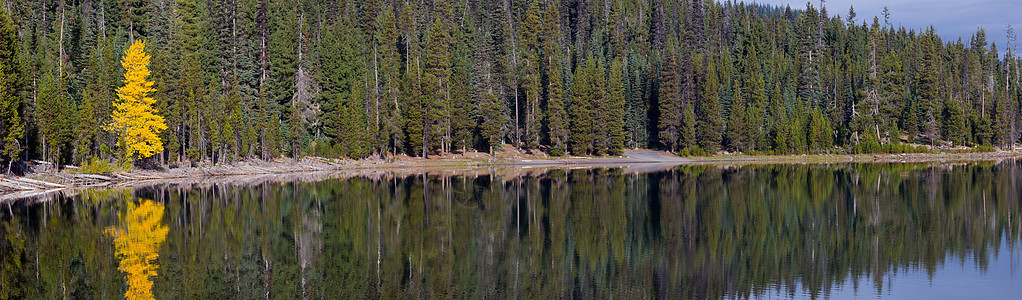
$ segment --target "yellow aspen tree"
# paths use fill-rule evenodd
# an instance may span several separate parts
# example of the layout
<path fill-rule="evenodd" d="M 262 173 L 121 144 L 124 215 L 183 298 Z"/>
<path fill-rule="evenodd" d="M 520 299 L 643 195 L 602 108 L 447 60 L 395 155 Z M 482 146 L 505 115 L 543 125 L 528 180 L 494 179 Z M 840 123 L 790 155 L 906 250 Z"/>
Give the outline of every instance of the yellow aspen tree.
<path fill-rule="evenodd" d="M 147 95 L 155 90 L 153 86 L 154 82 L 146 80 L 150 73 L 148 67 L 151 56 L 144 53 L 145 41 L 137 40 L 126 50 L 122 62 L 125 73 L 124 85 L 116 90 L 119 101 L 113 103 L 115 110 L 112 116 L 112 121 L 105 126 L 106 130 L 116 132 L 120 137 L 121 146 L 125 147 L 126 155 L 130 157 L 134 156 L 140 159 L 149 157 L 156 153 L 163 151 L 163 145 L 159 135 L 162 131 L 168 129 L 164 119 L 153 106 L 155 100 Z"/>

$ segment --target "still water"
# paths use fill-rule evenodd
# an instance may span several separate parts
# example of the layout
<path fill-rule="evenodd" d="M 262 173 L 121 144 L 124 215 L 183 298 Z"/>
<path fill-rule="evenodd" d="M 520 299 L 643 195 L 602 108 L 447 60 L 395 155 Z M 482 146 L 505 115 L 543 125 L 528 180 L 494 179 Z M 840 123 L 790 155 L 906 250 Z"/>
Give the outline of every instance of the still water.
<path fill-rule="evenodd" d="M 1022 220 L 1022 162 L 937 165 L 684 166 L 640 174 L 613 168 L 531 172 L 513 171 L 332 178 L 311 182 L 169 184 L 126 190 L 92 190 L 3 208 L 0 232 L 0 296 L 52 299 L 63 298 L 253 299 L 466 298 L 628 298 L 876 298 L 927 299 L 940 298 L 1017 299 L 1022 296 Z"/>

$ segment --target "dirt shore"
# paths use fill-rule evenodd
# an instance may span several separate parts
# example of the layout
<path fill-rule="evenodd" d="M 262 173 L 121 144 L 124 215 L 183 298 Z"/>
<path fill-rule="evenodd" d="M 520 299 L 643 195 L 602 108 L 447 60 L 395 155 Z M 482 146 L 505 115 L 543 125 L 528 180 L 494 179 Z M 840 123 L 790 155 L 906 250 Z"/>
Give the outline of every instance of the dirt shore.
<path fill-rule="evenodd" d="M 423 159 L 400 156 L 383 159 L 354 160 L 307 157 L 299 159 L 280 158 L 272 161 L 250 160 L 218 165 L 203 165 L 157 170 L 140 170 L 102 174 L 76 174 L 73 167 L 57 172 L 52 170 L 33 172 L 20 177 L 16 176 L 0 175 L 0 203 L 67 190 L 88 188 L 132 187 L 165 183 L 191 184 L 217 182 L 312 181 L 328 178 L 363 176 L 372 177 L 417 174 L 435 174 L 460 175 L 474 172 L 501 173 L 511 176 L 542 171 L 549 168 L 623 167 L 626 172 L 650 172 L 687 164 L 704 165 L 820 164 L 865 163 L 941 163 L 995 161 L 1018 158 L 1022 153 L 1005 151 L 976 153 L 892 154 L 838 155 L 725 155 L 683 158 L 662 151 L 644 150 L 625 150 L 622 156 L 608 157 L 569 157 L 553 158 L 525 153 L 512 149 L 507 149 L 497 156 L 474 152 Z"/>

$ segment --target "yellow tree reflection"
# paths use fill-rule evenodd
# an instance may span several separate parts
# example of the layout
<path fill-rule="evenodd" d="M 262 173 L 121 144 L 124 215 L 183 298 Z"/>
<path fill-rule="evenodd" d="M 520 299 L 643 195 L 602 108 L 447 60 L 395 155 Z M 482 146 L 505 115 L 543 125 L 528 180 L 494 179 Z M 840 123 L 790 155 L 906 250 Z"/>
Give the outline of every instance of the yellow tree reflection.
<path fill-rule="evenodd" d="M 126 299 L 153 299 L 151 278 L 157 276 L 156 270 L 158 266 L 155 261 L 158 257 L 158 249 L 167 236 L 169 229 L 161 224 L 164 208 L 162 204 L 148 200 L 143 200 L 136 207 L 129 202 L 127 220 L 122 220 L 121 227 L 108 227 L 105 232 L 114 237 L 117 256 L 120 260 L 118 269 L 126 274 L 128 289 L 125 295 Z"/>

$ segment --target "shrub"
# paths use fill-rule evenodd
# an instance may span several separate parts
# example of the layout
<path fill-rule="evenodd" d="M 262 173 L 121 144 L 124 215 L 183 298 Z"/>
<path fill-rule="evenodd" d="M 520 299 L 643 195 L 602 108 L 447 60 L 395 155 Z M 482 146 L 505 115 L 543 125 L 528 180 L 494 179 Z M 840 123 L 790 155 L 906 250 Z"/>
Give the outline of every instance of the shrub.
<path fill-rule="evenodd" d="M 707 156 L 710 154 L 698 146 L 694 147 L 686 148 L 678 152 L 678 156 L 686 157 L 691 156 Z"/>
<path fill-rule="evenodd" d="M 900 143 L 890 143 L 881 145 L 870 143 L 861 143 L 853 148 L 853 152 L 858 154 L 877 153 L 889 153 L 893 154 L 902 153 L 933 153 L 934 151 L 924 146 L 916 146 Z"/>
<path fill-rule="evenodd" d="M 93 156 L 83 163 L 77 171 L 78 173 L 87 174 L 104 174 L 113 172 L 118 171 L 118 166 L 105 159 L 99 159 Z M 122 165 L 120 169 L 124 169 Z M 130 162 L 128 165 L 130 166 Z"/>
<path fill-rule="evenodd" d="M 989 145 L 981 145 L 969 149 L 967 150 L 959 151 L 962 152 L 969 153 L 990 152 L 995 152 L 996 150 L 995 148 Z"/>

